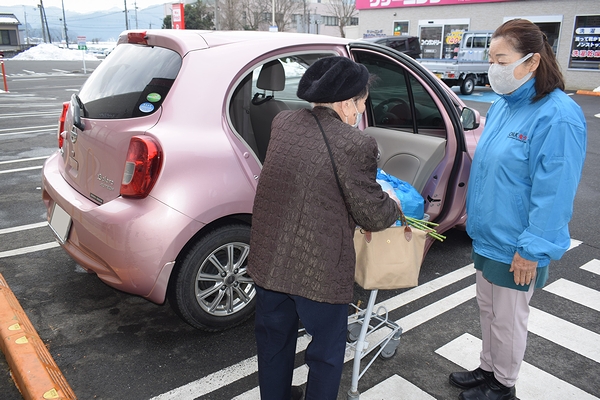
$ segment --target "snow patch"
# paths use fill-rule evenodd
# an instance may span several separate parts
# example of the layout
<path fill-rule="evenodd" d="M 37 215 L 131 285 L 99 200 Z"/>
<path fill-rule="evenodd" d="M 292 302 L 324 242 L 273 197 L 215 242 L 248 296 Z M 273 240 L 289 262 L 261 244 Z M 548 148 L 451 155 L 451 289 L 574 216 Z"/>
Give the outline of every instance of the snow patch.
<path fill-rule="evenodd" d="M 13 57 L 14 60 L 55 60 L 74 61 L 83 60 L 82 51 L 80 50 L 60 48 L 52 44 L 43 43 L 29 49 Z M 92 54 L 85 53 L 85 60 L 98 60 L 98 58 Z"/>

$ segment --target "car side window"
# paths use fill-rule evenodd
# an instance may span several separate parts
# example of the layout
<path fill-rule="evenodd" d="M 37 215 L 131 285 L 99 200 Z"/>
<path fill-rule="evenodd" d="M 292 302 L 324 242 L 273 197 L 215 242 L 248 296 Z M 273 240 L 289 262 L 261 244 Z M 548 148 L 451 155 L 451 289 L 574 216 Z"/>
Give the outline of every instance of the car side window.
<path fill-rule="evenodd" d="M 270 138 L 270 129 L 273 118 L 281 111 L 303 108 L 311 108 L 310 103 L 298 98 L 296 94 L 300 79 L 308 67 L 319 58 L 336 55 L 332 53 L 306 53 L 282 55 L 278 58 L 261 62 L 246 73 L 234 90 L 229 105 L 229 116 L 233 130 L 244 140 L 255 153 L 260 161 L 264 161 Z"/>
<path fill-rule="evenodd" d="M 371 110 L 369 122 L 370 126 L 390 128 L 404 131 L 437 136 L 445 136 L 444 124 L 442 115 L 434 100 L 427 90 L 415 76 L 397 62 L 381 55 L 369 52 L 355 52 L 357 61 L 366 66 L 370 73 L 377 77 L 370 90 L 370 100 Z"/>

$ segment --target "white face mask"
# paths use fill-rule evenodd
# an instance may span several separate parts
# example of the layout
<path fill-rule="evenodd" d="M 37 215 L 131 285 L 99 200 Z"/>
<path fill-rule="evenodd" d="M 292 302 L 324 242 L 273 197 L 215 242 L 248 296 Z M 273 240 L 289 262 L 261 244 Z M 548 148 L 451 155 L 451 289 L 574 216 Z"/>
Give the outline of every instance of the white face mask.
<path fill-rule="evenodd" d="M 490 65 L 488 72 L 488 78 L 491 86 L 494 91 L 499 94 L 508 94 L 515 91 L 531 78 L 533 72 L 530 72 L 522 78 L 520 79 L 515 78 L 514 74 L 514 70 L 534 54 L 530 53 L 522 58 L 508 65 L 504 65 L 494 64 Z"/>
<path fill-rule="evenodd" d="M 353 104 L 355 107 L 357 115 L 356 116 L 356 120 L 354 124 L 352 126 L 356 128 L 357 128 L 362 118 L 362 113 L 359 113 L 355 102 L 353 99 Z"/>

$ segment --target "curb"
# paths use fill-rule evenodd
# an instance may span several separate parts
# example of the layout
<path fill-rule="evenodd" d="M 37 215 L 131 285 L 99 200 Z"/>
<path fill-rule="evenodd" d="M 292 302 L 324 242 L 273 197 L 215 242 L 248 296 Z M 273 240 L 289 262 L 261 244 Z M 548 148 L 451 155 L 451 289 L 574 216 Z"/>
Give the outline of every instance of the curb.
<path fill-rule="evenodd" d="M 600 92 L 598 92 L 587 90 L 578 90 L 577 89 L 576 94 L 581 95 L 587 95 L 596 96 L 600 96 Z"/>
<path fill-rule="evenodd" d="M 34 399 L 76 399 L 75 395 L 46 347 L 42 341 L 2 275 L 0 273 L 0 347 L 10 367 L 13 379 L 25 400 Z"/>

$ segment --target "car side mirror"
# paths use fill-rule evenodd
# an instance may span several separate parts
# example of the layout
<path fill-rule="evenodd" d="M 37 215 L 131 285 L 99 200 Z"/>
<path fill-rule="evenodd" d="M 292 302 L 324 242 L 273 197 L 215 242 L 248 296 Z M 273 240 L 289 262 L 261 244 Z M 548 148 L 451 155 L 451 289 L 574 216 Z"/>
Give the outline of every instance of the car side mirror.
<path fill-rule="evenodd" d="M 480 125 L 480 115 L 478 111 L 467 107 L 463 107 L 461 114 L 461 120 L 464 130 L 472 130 L 477 129 Z"/>

